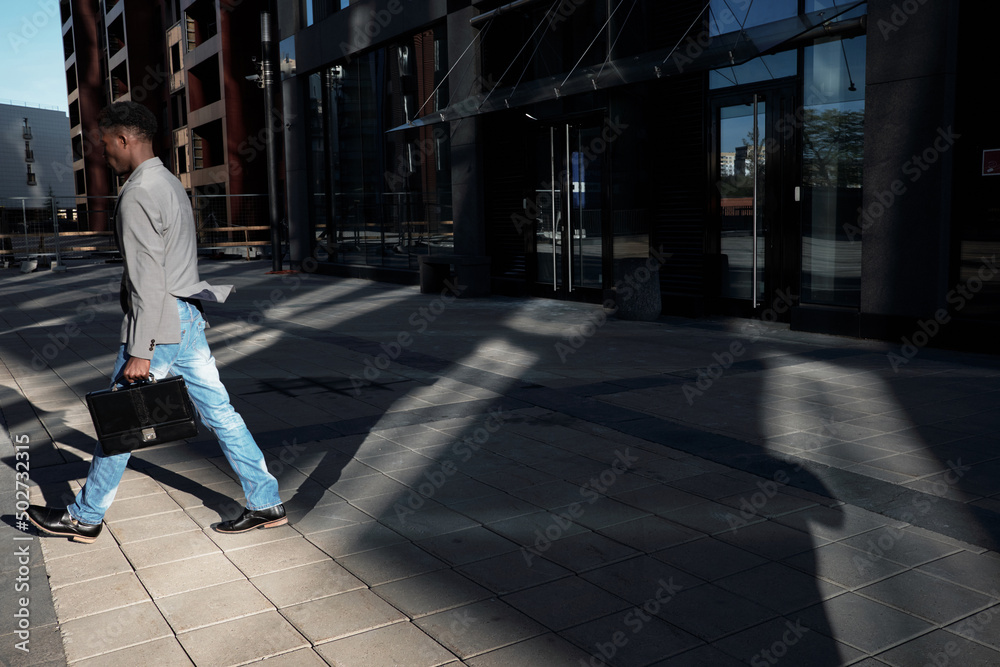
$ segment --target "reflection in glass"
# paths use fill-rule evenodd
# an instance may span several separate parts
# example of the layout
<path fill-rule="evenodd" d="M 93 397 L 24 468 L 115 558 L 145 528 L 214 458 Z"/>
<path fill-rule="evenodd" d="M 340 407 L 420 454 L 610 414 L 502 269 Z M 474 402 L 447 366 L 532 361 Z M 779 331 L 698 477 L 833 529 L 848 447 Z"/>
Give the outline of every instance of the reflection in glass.
<path fill-rule="evenodd" d="M 436 110 L 435 92 L 446 99 L 448 92 L 443 65 L 447 63 L 446 40 L 443 28 L 424 30 L 400 41 L 311 75 L 309 118 L 311 141 L 310 195 L 316 245 L 330 261 L 371 264 L 416 269 L 416 256 L 439 249 L 452 250 L 451 175 L 449 136 L 442 126 L 427 126 L 388 134 L 386 130 Z"/>
<path fill-rule="evenodd" d="M 721 293 L 723 297 L 750 300 L 756 283 L 758 300 L 763 294 L 764 245 L 763 240 L 764 225 L 760 224 L 764 205 L 763 199 L 766 164 L 764 145 L 765 114 L 762 100 L 757 106 L 757 137 L 754 141 L 754 105 L 745 104 L 723 107 L 719 112 L 720 158 L 719 171 L 721 251 L 724 263 Z M 756 209 L 758 217 L 756 251 L 756 276 L 754 272 L 754 228 L 755 170 L 757 183 L 756 196 Z"/>
<path fill-rule="evenodd" d="M 795 16 L 798 10 L 798 0 L 769 0 L 765 2 L 754 2 L 750 0 L 711 0 L 709 23 L 709 31 L 712 36 L 729 33 L 750 27 L 765 24 Z"/>
<path fill-rule="evenodd" d="M 850 40 L 822 43 L 805 49 L 805 79 L 806 103 L 802 113 L 803 176 L 802 197 L 803 226 L 802 249 L 802 302 L 847 306 L 860 306 L 861 244 L 858 214 L 862 204 L 862 181 L 864 122 L 864 36 Z"/>
<path fill-rule="evenodd" d="M 798 66 L 797 51 L 787 51 L 776 54 L 759 57 L 740 65 L 718 69 L 710 72 L 709 84 L 711 89 L 718 89 L 751 83 L 775 80 L 796 75 Z"/>

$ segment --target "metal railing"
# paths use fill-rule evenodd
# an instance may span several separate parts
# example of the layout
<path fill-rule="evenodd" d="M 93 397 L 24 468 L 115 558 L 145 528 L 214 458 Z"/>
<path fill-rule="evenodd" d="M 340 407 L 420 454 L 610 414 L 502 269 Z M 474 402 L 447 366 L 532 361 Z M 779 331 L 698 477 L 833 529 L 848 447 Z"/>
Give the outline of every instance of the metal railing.
<path fill-rule="evenodd" d="M 325 197 L 319 196 L 314 200 L 315 214 L 315 234 L 318 256 L 325 260 L 340 263 L 416 268 L 418 254 L 454 253 L 452 210 L 450 204 L 440 203 L 433 193 L 385 193 L 380 196 L 345 194 L 334 196 L 331 220 L 327 213 Z"/>
<path fill-rule="evenodd" d="M 52 198 L 0 198 L 0 261 L 8 264 L 34 260 L 41 266 L 59 265 L 67 259 L 121 258 L 110 228 L 115 205 L 115 197 L 56 197 Z M 253 248 L 270 245 L 269 209 L 267 195 L 208 196 L 196 195 L 191 199 L 199 250 L 229 252 L 250 257 Z"/>

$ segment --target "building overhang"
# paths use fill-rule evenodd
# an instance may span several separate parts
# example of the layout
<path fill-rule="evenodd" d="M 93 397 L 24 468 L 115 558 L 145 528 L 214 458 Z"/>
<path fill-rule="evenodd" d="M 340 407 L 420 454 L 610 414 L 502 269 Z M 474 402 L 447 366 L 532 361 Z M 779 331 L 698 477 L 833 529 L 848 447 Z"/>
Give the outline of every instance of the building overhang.
<path fill-rule="evenodd" d="M 520 107 L 599 90 L 743 64 L 761 56 L 782 51 L 825 38 L 858 36 L 866 32 L 866 17 L 841 21 L 837 19 L 865 4 L 868 0 L 854 0 L 840 6 L 723 34 L 711 36 L 704 30 L 690 30 L 674 48 L 657 50 L 640 56 L 610 60 L 598 66 L 580 67 L 570 72 L 480 94 L 388 130 L 393 132 L 467 118 L 487 113 Z"/>

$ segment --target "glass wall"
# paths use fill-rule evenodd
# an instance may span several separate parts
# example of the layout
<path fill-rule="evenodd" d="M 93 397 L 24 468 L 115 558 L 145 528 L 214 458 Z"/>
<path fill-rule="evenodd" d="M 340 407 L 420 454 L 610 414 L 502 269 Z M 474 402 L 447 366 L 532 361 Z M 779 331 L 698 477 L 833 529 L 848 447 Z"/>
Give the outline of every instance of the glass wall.
<path fill-rule="evenodd" d="M 710 35 L 719 35 L 796 16 L 798 9 L 798 0 L 770 0 L 766 2 L 754 2 L 750 0 L 711 0 L 708 22 Z"/>
<path fill-rule="evenodd" d="M 439 125 L 392 131 L 406 122 L 437 111 L 448 103 L 445 77 L 447 58 L 444 29 L 425 30 L 397 43 L 329 67 L 310 76 L 310 125 L 312 129 L 311 202 L 318 256 L 334 262 L 417 268 L 415 255 L 452 247 L 450 155 L 447 126 Z"/>
<path fill-rule="evenodd" d="M 802 286 L 801 299 L 803 303 L 849 306 L 860 306 L 861 254 L 861 236 L 858 215 L 862 205 L 863 140 L 864 136 L 865 36 L 848 40 L 836 40 L 804 48 L 804 103 L 801 116 L 802 134 Z"/>

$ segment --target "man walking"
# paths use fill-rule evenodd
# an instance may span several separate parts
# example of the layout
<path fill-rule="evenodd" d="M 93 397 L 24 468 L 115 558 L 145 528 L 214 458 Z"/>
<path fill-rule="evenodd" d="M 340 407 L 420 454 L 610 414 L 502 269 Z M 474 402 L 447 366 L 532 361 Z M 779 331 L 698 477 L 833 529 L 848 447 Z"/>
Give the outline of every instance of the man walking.
<path fill-rule="evenodd" d="M 183 376 L 202 422 L 215 434 L 228 461 L 239 478 L 248 504 L 240 517 L 213 526 L 220 533 L 238 533 L 287 523 L 276 480 L 267 470 L 263 455 L 239 414 L 233 409 L 206 341 L 200 300 L 224 301 L 232 287 L 214 287 L 199 279 L 192 207 L 182 185 L 154 155 L 152 143 L 157 131 L 156 119 L 150 111 L 136 102 L 120 102 L 103 109 L 99 120 L 106 163 L 120 176 L 127 177 L 116 202 L 115 234 L 124 259 L 121 294 L 124 316 L 112 383 L 131 382 L 177 374 Z M 98 442 L 85 483 L 74 502 L 63 510 L 32 505 L 26 513 L 33 524 L 46 533 L 70 537 L 77 542 L 92 543 L 101 532 L 103 518 L 114 498 L 130 454 L 106 455 Z"/>

